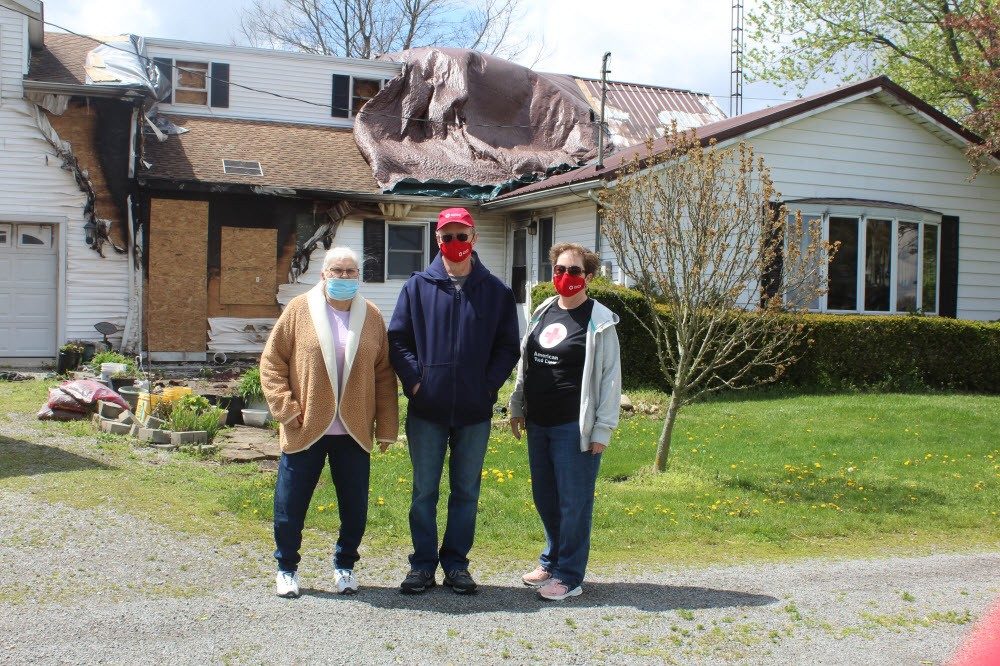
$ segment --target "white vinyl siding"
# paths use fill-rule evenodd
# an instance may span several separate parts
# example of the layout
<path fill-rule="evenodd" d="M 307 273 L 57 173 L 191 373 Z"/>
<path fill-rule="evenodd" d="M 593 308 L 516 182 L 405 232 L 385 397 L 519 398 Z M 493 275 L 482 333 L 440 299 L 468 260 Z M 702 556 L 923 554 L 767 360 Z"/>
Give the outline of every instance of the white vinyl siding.
<path fill-rule="evenodd" d="M 9 100 L 16 100 L 22 97 L 22 83 L 27 53 L 25 42 L 26 34 L 26 23 L 29 19 L 18 14 L 0 5 L 0 105 Z"/>
<path fill-rule="evenodd" d="M 506 255 L 505 240 L 505 225 L 502 215 L 483 215 L 473 212 L 479 237 L 475 249 L 484 265 L 495 275 L 507 284 L 509 269 L 503 261 Z M 405 279 L 387 279 L 383 282 L 363 282 L 359 294 L 378 305 L 387 323 L 390 319 Z M 279 287 L 278 301 L 283 307 L 292 297 L 305 292 L 318 282 L 324 251 L 322 247 L 313 253 L 308 272 L 299 277 L 300 281 L 294 285 L 284 284 Z M 353 249 L 359 256 L 363 256 L 363 222 L 361 218 L 350 217 L 341 224 L 333 241 L 333 246 L 347 246 Z M 418 208 L 414 207 L 406 218 L 400 221 L 389 221 L 389 225 L 413 223 L 436 224 L 439 208 Z M 428 264 L 437 252 L 437 247 L 431 247 L 428 254 Z"/>
<path fill-rule="evenodd" d="M 984 173 L 971 182 L 969 165 L 962 151 L 878 100 L 864 98 L 754 137 L 750 140 L 770 168 L 777 189 L 785 200 L 814 197 L 845 197 L 889 201 L 921 207 L 960 217 L 958 318 L 988 320 L 1000 318 L 1000 177 Z"/>
<path fill-rule="evenodd" d="M 148 57 L 172 58 L 176 61 L 220 62 L 230 64 L 229 108 L 219 108 L 185 105 L 159 104 L 160 111 L 195 115 L 280 121 L 348 127 L 353 125 L 353 119 L 331 117 L 332 74 L 342 74 L 381 81 L 394 78 L 401 72 L 401 64 L 356 60 L 268 50 L 198 44 L 183 45 L 166 40 L 150 39 L 146 41 Z M 284 98 L 239 87 L 241 85 L 281 94 Z"/>

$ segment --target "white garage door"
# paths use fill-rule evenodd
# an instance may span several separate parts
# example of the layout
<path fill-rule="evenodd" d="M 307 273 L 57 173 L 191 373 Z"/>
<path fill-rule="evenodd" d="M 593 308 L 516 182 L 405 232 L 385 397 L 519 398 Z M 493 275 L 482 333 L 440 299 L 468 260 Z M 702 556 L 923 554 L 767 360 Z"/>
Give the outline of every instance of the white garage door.
<path fill-rule="evenodd" d="M 54 230 L 50 225 L 0 223 L 0 357 L 53 357 L 56 353 L 57 266 Z"/>

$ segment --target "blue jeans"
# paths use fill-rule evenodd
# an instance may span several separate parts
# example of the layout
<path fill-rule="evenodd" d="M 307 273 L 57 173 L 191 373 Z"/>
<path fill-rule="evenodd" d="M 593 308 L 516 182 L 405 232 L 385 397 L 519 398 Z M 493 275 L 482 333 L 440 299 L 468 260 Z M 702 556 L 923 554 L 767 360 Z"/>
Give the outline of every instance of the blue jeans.
<path fill-rule="evenodd" d="M 539 559 L 541 566 L 572 589 L 583 582 L 589 554 L 595 487 L 601 455 L 580 451 L 580 425 L 575 421 L 556 426 L 545 427 L 534 424 L 529 419 L 526 423 L 528 454 L 533 498 L 545 532 L 546 546 Z"/>
<path fill-rule="evenodd" d="M 414 551 L 409 558 L 411 568 L 431 573 L 435 572 L 439 562 L 446 573 L 459 569 L 467 569 L 469 564 L 467 556 L 473 545 L 482 471 L 491 425 L 489 420 L 467 426 L 453 427 L 427 421 L 408 412 L 406 426 L 409 452 L 413 469 L 413 485 L 409 521 Z M 449 472 L 450 489 L 447 521 L 443 541 L 438 551 L 437 507 L 441 477 L 446 453 L 450 447 Z"/>
<path fill-rule="evenodd" d="M 359 558 L 358 550 L 366 527 L 370 468 L 370 454 L 363 449 L 348 435 L 326 435 L 306 450 L 290 454 L 281 453 L 274 499 L 274 534 L 276 549 L 274 554 L 280 571 L 296 571 L 300 558 L 299 554 L 305 517 L 315 488 L 328 459 L 335 488 L 341 525 L 334 558 L 334 568 L 352 569 Z"/>

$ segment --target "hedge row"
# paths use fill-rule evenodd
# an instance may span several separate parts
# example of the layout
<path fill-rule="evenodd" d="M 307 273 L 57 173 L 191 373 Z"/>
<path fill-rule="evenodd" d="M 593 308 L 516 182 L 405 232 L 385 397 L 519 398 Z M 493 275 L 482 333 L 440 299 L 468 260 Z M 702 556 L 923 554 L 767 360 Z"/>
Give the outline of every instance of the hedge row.
<path fill-rule="evenodd" d="M 901 316 L 817 315 L 804 316 L 806 331 L 801 359 L 786 371 L 782 384 L 812 389 L 833 390 L 857 389 L 910 390 L 928 388 L 1000 393 L 1000 323 L 986 323 L 935 317 Z M 588 292 L 619 315 L 618 333 L 621 342 L 624 384 L 628 388 L 646 387 L 669 388 L 661 374 L 654 342 L 632 312 L 650 317 L 648 308 L 636 291 L 604 282 L 592 284 Z M 534 306 L 555 293 L 550 283 L 533 288 L 532 301 Z"/>

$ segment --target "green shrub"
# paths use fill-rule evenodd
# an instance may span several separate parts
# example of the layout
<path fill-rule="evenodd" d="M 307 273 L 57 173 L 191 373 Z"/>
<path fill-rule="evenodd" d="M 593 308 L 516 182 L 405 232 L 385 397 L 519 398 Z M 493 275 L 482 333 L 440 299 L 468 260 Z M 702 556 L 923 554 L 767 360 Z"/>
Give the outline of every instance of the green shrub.
<path fill-rule="evenodd" d="M 196 431 L 206 431 L 210 443 L 221 428 L 220 419 L 225 412 L 220 408 L 212 406 L 204 396 L 189 394 L 182 397 L 172 403 L 170 415 L 164 428 L 175 432 Z"/>
<path fill-rule="evenodd" d="M 241 377 L 237 389 L 238 394 L 242 397 L 247 406 L 256 401 L 263 401 L 264 397 L 261 385 L 260 370 L 257 365 L 245 371 Z"/>
<path fill-rule="evenodd" d="M 129 377 L 135 377 L 139 374 L 135 359 L 112 351 L 102 351 L 95 354 L 88 365 L 92 371 L 99 374 L 103 363 L 120 363 L 126 366 L 125 376 Z"/>
<path fill-rule="evenodd" d="M 779 383 L 814 390 L 899 390 L 944 389 L 1000 393 L 1000 324 L 935 317 L 862 315 L 810 314 L 803 318 L 805 329 L 800 360 L 788 368 Z M 660 373 L 654 340 L 624 305 L 630 304 L 636 312 L 649 316 L 647 307 L 637 292 L 620 286 L 592 283 L 589 294 L 621 317 L 617 329 L 621 344 L 623 383 L 627 389 L 651 387 L 665 390 L 670 388 Z M 532 301 L 535 306 L 555 291 L 547 282 L 532 289 Z M 659 316 L 670 317 L 665 307 Z"/>

